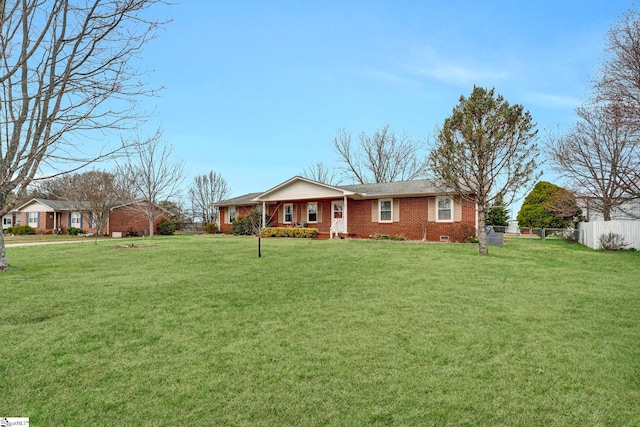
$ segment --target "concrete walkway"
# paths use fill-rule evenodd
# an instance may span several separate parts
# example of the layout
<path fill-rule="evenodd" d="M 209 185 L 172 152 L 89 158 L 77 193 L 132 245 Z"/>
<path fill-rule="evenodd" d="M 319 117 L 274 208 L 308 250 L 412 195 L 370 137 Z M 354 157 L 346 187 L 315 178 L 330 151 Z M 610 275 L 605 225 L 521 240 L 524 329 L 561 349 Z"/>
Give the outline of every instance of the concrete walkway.
<path fill-rule="evenodd" d="M 89 238 L 85 240 L 67 240 L 63 241 L 35 242 L 19 243 L 7 244 L 5 240 L 5 248 L 15 247 L 30 246 L 46 245 L 67 244 L 82 243 L 91 242 L 95 243 L 97 240 Z M 105 239 L 102 239 L 97 241 L 100 242 Z"/>

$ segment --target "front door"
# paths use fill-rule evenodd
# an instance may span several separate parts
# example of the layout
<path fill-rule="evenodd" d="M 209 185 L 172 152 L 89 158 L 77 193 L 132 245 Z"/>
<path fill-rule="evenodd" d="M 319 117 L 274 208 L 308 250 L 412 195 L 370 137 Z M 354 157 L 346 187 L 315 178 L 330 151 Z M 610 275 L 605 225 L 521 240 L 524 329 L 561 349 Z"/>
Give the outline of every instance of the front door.
<path fill-rule="evenodd" d="M 332 204 L 332 225 L 331 227 L 333 232 L 340 233 L 344 233 L 346 232 L 344 224 L 343 211 L 343 201 L 333 201 Z"/>

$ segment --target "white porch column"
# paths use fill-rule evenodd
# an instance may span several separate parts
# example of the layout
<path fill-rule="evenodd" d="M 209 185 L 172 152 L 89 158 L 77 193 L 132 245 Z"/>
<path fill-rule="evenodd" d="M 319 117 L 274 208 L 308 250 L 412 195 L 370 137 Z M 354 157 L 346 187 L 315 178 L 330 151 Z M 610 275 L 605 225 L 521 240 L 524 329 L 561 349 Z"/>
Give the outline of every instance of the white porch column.
<path fill-rule="evenodd" d="M 348 196 L 344 195 L 343 206 L 343 214 L 344 230 L 345 234 L 349 235 L 348 228 L 348 216 L 347 201 L 347 197 Z"/>
<path fill-rule="evenodd" d="M 266 227 L 266 203 L 267 202 L 263 201 L 262 206 L 262 227 Z"/>

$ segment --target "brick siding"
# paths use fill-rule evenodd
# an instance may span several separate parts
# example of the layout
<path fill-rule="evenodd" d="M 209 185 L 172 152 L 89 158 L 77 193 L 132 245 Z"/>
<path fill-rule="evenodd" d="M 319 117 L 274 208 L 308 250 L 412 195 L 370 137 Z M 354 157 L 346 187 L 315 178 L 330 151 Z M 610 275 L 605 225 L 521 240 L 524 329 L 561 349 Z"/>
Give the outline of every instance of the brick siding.
<path fill-rule="evenodd" d="M 132 233 L 139 234 L 137 235 L 149 234 L 149 221 L 144 213 L 132 206 L 127 205 L 116 209 L 110 212 L 109 219 L 109 233 L 117 232 L 121 232 L 123 237 Z M 163 219 L 168 217 L 164 211 L 158 209 L 156 212 L 156 218 L 154 224 L 154 233 L 157 232 L 158 223 Z"/>
<path fill-rule="evenodd" d="M 443 236 L 448 236 L 448 241 L 454 242 L 463 240 L 476 235 L 475 224 L 475 204 L 466 200 L 461 201 L 461 221 L 442 222 L 428 221 L 428 213 L 429 205 L 427 197 L 413 197 L 396 199 L 399 204 L 399 217 L 392 222 L 382 222 L 372 221 L 372 213 L 373 205 L 379 200 L 347 200 L 347 223 L 349 235 L 361 238 L 371 238 L 376 235 L 403 236 L 410 240 L 422 240 L 424 227 L 426 227 L 426 241 L 441 241 Z M 316 223 L 308 223 L 308 227 L 317 228 L 320 233 L 329 233 L 332 221 L 331 200 L 317 200 L 320 213 L 320 220 Z M 283 208 L 283 204 L 267 206 L 268 215 L 272 217 L 274 226 L 291 226 L 291 224 L 284 224 L 281 220 Z M 294 208 L 293 223 L 307 222 L 304 207 L 307 201 L 292 201 Z M 221 232 L 230 234 L 232 225 L 225 223 L 227 207 L 220 207 Z M 237 206 L 236 211 L 236 216 L 246 216 L 255 206 L 243 207 Z"/>

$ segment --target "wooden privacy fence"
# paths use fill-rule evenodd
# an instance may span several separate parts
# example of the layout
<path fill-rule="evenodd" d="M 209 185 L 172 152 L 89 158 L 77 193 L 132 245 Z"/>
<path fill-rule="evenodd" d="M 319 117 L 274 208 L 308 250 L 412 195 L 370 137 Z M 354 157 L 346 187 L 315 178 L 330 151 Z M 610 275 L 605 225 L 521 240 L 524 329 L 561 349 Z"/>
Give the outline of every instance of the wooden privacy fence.
<path fill-rule="evenodd" d="M 640 250 L 640 220 L 613 220 L 611 221 L 601 221 L 581 222 L 578 227 L 580 231 L 579 238 L 580 243 L 594 249 L 600 249 L 600 236 L 604 234 L 614 233 L 623 237 L 627 249 L 632 248 Z"/>

